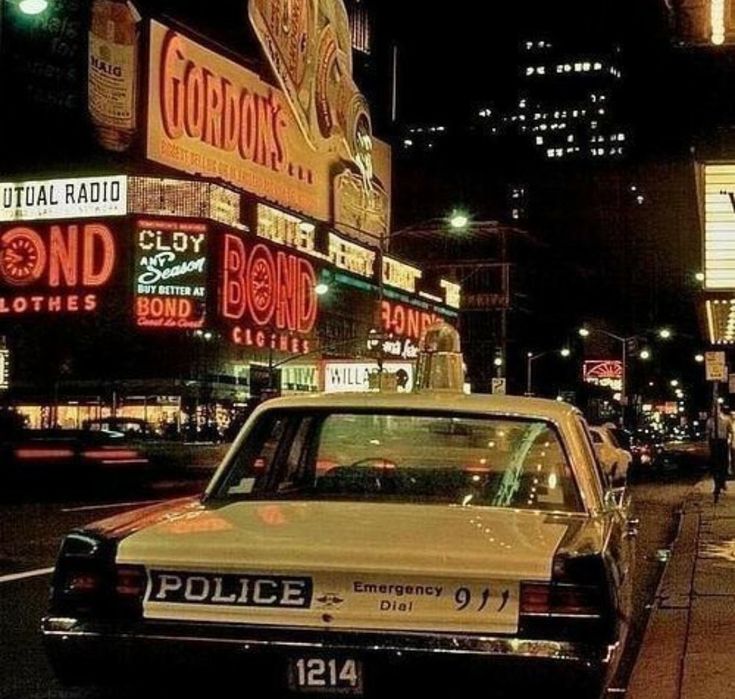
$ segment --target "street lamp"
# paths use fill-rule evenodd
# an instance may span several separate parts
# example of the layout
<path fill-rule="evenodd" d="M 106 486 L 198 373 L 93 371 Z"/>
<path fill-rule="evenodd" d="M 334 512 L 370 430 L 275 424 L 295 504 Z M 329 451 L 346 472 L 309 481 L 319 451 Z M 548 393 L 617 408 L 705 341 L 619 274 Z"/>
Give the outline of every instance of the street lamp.
<path fill-rule="evenodd" d="M 658 334 L 661 339 L 666 340 L 671 339 L 672 335 L 672 331 L 670 329 L 666 328 L 661 328 L 663 329 L 660 329 Z"/>
<path fill-rule="evenodd" d="M 586 338 L 590 336 L 590 332 L 588 328 L 583 327 L 579 329 L 578 333 L 582 338 Z"/>
<path fill-rule="evenodd" d="M 700 282 L 704 282 L 705 280 L 705 273 L 700 271 L 695 274 L 695 277 L 696 281 Z"/>
<path fill-rule="evenodd" d="M 315 293 L 319 296 L 323 296 L 329 293 L 330 288 L 329 285 L 323 282 L 321 282 L 316 285 L 315 289 Z"/>
<path fill-rule="evenodd" d="M 455 211 L 452 215 L 449 220 L 450 226 L 454 229 L 458 229 L 462 230 L 468 227 L 469 222 L 469 218 L 466 213 L 459 211 Z"/>
<path fill-rule="evenodd" d="M 34 17 L 41 15 L 48 10 L 50 4 L 49 0 L 20 0 L 17 4 L 18 11 L 27 16 Z M 6 4 L 10 0 L 0 0 L 0 64 L 2 59 L 3 31 L 5 22 Z"/>
<path fill-rule="evenodd" d="M 20 0 L 18 7 L 22 13 L 32 16 L 38 15 L 44 12 L 48 8 L 49 4 L 48 0 Z"/>
<path fill-rule="evenodd" d="M 533 366 L 533 362 L 543 357 L 556 352 L 556 350 L 550 350 L 536 354 L 532 352 L 527 352 L 527 389 L 526 393 L 529 397 L 533 395 L 532 377 Z M 571 350 L 567 346 L 558 351 L 560 356 L 565 359 L 571 357 Z"/>
<path fill-rule="evenodd" d="M 640 359 L 643 360 L 648 360 L 651 358 L 651 354 L 650 350 L 646 349 L 643 349 L 639 354 Z"/>
<path fill-rule="evenodd" d="M 679 385 L 679 381 L 675 379 L 674 379 L 670 381 L 670 386 L 674 388 L 677 388 Z"/>
<path fill-rule="evenodd" d="M 704 363 L 705 359 L 705 357 L 703 354 L 699 353 L 700 354 L 695 355 L 694 360 L 698 363 Z"/>

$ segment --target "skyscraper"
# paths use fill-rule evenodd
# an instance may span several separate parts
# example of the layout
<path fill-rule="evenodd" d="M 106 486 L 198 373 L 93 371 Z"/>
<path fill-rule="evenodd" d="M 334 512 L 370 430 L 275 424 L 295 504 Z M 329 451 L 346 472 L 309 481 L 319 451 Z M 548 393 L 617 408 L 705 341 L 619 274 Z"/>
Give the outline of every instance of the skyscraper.
<path fill-rule="evenodd" d="M 550 160 L 557 159 L 589 160 L 619 158 L 628 151 L 629 132 L 620 120 L 620 91 L 622 72 L 619 47 L 612 45 L 607 49 L 587 48 L 560 42 L 534 38 L 522 42 L 521 52 L 518 100 L 512 112 L 506 116 L 514 131 L 529 141 L 542 156 Z"/>

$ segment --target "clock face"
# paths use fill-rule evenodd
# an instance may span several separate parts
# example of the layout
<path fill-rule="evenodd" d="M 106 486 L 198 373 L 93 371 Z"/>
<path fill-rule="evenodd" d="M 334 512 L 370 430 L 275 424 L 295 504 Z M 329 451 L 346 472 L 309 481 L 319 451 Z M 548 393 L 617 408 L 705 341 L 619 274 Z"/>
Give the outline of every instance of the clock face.
<path fill-rule="evenodd" d="M 4 234 L 0 240 L 0 273 L 6 282 L 15 286 L 27 285 L 36 281 L 40 278 L 46 265 L 46 251 L 43 242 L 36 233 L 28 229 L 16 229 Z"/>

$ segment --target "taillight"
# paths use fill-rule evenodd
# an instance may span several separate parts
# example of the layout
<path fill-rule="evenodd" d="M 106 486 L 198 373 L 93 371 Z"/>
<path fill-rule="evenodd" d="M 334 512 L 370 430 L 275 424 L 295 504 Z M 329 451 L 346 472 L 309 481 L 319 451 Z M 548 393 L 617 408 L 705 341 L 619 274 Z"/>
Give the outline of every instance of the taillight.
<path fill-rule="evenodd" d="M 520 613 L 524 615 L 539 616 L 550 616 L 581 617 L 588 618 L 601 616 L 603 603 L 599 588 L 591 586 L 585 586 L 557 583 L 523 583 L 521 587 L 520 606 Z"/>
<path fill-rule="evenodd" d="M 521 583 L 519 607 L 520 616 L 519 631 L 528 637 L 561 640 L 601 640 L 609 638 L 614 627 L 615 616 L 612 612 L 614 603 L 610 595 L 603 561 L 599 555 L 572 555 L 561 553 L 554 557 L 551 581 L 526 581 Z"/>
<path fill-rule="evenodd" d="M 68 615 L 119 618 L 139 617 L 142 613 L 142 605 L 147 583 L 145 569 L 137 566 L 116 566 L 114 562 L 116 551 L 115 543 L 79 532 L 69 535 L 62 545 L 53 580 L 51 602 L 51 613 Z"/>
<path fill-rule="evenodd" d="M 125 566 L 120 566 L 117 568 L 116 585 L 115 590 L 117 595 L 128 600 L 142 600 L 146 590 L 147 580 L 145 569 L 141 567 Z"/>

